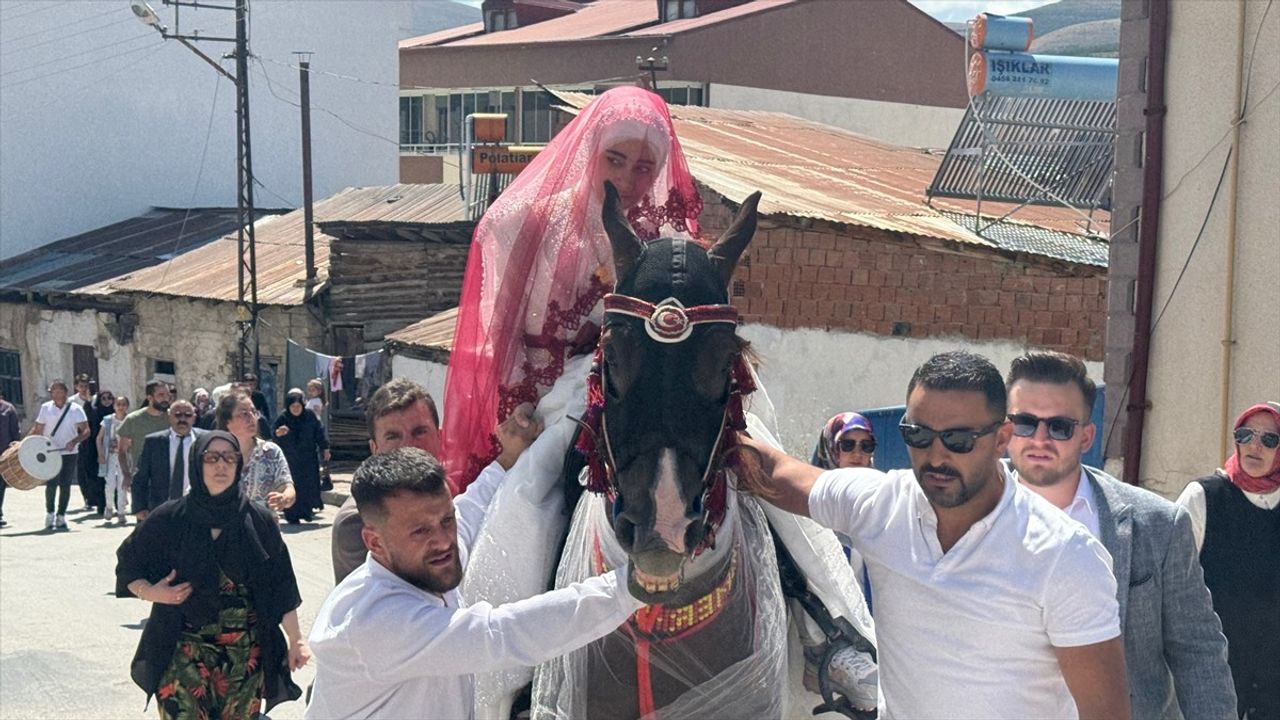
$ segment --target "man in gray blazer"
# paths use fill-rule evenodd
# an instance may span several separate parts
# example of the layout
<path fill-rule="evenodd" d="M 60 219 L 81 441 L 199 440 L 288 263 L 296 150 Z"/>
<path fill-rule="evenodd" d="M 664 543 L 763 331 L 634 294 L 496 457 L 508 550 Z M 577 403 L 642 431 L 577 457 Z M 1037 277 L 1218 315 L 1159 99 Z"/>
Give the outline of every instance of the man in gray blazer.
<path fill-rule="evenodd" d="M 1134 719 L 1236 720 L 1236 698 L 1227 659 L 1226 641 L 1205 584 L 1186 510 L 1148 491 L 1121 482 L 1099 470 L 1081 465 L 1081 458 L 1094 442 L 1097 429 L 1090 421 L 1096 388 L 1080 359 L 1060 353 L 1034 352 L 1014 359 L 1007 379 L 1009 416 L 1015 430 L 1007 452 L 1017 480 L 1083 524 L 1112 554 Z"/>

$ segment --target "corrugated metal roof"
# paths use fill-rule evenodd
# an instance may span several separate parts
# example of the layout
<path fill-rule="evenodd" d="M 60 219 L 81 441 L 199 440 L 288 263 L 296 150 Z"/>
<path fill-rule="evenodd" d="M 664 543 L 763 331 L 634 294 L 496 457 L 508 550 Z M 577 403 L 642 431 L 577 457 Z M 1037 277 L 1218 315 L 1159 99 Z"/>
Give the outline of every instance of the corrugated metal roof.
<path fill-rule="evenodd" d="M 993 248 L 1001 246 L 951 221 L 942 211 L 973 214 L 976 208 L 972 201 L 936 197 L 933 208 L 925 203 L 925 193 L 942 159 L 938 153 L 881 142 L 865 136 L 785 114 L 672 105 L 669 110 L 694 177 L 732 201 L 740 202 L 757 189 L 763 191 L 760 213 L 812 218 Z M 1005 226 L 1027 225 L 1070 233 L 1083 233 L 1084 220 L 1073 211 L 1062 207 L 1034 206 L 1021 209 Z M 583 107 L 594 98 L 583 94 L 553 91 L 570 109 Z M 983 203 L 985 216 L 998 217 L 1014 209 L 1013 204 Z M 1105 232 L 1110 215 L 1098 211 L 1094 225 L 1097 232 Z"/>
<path fill-rule="evenodd" d="M 453 41 L 437 42 L 436 46 L 462 47 L 468 46 L 499 45 L 579 40 L 618 35 L 658 22 L 658 4 L 650 0 L 596 0 L 572 14 L 509 30 L 482 34 Z"/>
<path fill-rule="evenodd" d="M 237 228 L 237 220 L 235 208 L 154 208 L 145 214 L 51 243 L 0 263 L 0 288 L 20 290 L 70 292 L 123 275 L 161 264 L 170 258 L 204 246 Z M 259 211 L 260 217 L 272 211 Z"/>
<path fill-rule="evenodd" d="M 400 184 L 388 186 L 349 188 L 314 205 L 314 218 L 317 225 L 329 222 L 359 224 L 380 223 L 432 225 L 457 223 L 466 220 L 464 214 L 455 186 Z M 144 292 L 227 301 L 238 300 L 238 244 L 236 234 L 231 233 L 205 245 L 197 252 L 185 253 L 166 263 L 107 280 L 84 290 L 91 293 Z M 300 209 L 281 216 L 259 221 L 255 226 L 258 303 L 264 305 L 298 305 L 306 300 L 304 256 L 304 211 Z M 318 282 L 326 281 L 331 236 L 317 230 L 315 234 L 315 258 Z"/>
<path fill-rule="evenodd" d="M 398 344 L 448 352 L 452 351 L 458 308 L 455 307 L 432 316 L 385 336 L 385 342 L 394 345 Z"/>
<path fill-rule="evenodd" d="M 430 46 L 444 43 L 484 32 L 485 26 L 483 22 L 479 22 L 447 29 L 424 35 L 400 40 L 398 44 L 399 49 Z"/>
<path fill-rule="evenodd" d="M 1004 221 L 991 224 L 991 218 L 986 218 L 980 224 L 983 237 L 993 242 L 1005 251 L 1043 256 L 1074 263 L 1106 268 L 1109 260 L 1109 243 L 1101 238 L 1061 231 L 1034 225 L 1009 223 Z M 944 211 L 945 216 L 957 224 L 970 230 L 974 227 L 975 217 L 971 214 Z"/>
<path fill-rule="evenodd" d="M 795 4 L 798 0 L 753 0 L 746 3 L 696 17 L 672 21 L 626 33 L 626 37 L 640 37 L 674 35 L 683 32 L 698 29 L 726 21 L 787 5 Z"/>

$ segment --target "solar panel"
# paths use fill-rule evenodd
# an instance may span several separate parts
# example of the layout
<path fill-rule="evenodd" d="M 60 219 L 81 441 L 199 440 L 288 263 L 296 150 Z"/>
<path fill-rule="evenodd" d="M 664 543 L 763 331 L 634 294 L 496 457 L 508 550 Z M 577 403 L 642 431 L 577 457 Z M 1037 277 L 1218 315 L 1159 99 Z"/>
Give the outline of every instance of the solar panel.
<path fill-rule="evenodd" d="M 1038 205 L 1068 205 L 1085 210 L 1110 210 L 1116 131 L 1116 103 L 1027 97 L 1000 97 L 984 95 L 976 97 L 965 115 L 927 192 L 928 197 L 943 197 Z"/>

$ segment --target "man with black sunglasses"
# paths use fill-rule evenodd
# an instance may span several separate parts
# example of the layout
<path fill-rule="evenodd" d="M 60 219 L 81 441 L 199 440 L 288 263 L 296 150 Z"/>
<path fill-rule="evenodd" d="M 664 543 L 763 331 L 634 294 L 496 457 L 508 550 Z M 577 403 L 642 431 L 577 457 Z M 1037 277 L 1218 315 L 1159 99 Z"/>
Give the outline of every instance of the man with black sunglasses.
<path fill-rule="evenodd" d="M 1098 538 L 1113 556 L 1133 716 L 1160 720 L 1181 718 L 1235 719 L 1235 695 L 1227 659 L 1227 645 L 1197 558 L 1189 513 L 1153 493 L 1121 482 L 1102 471 L 1082 465 L 1081 459 L 1095 440 L 1096 427 L 1091 421 L 1096 388 L 1081 359 L 1057 352 L 1032 352 L 1013 360 L 1007 379 L 1009 410 L 1013 433 L 1007 453 L 1018 482 L 1066 512 Z"/>
<path fill-rule="evenodd" d="M 173 402 L 166 411 L 170 428 L 145 436 L 136 472 L 132 480 L 133 511 L 139 522 L 145 520 L 149 512 L 167 501 L 183 497 L 190 489 L 190 453 L 195 441 L 203 432 L 194 428 L 196 413 L 192 404 L 184 399 Z"/>
<path fill-rule="evenodd" d="M 866 560 L 875 590 L 882 718 L 951 717 L 978 718 L 1129 718 L 1130 712 L 1114 580 L 1106 551 L 1087 531 L 1016 483 L 1000 462 L 1013 428 L 1006 422 L 1006 390 L 999 372 L 986 358 L 957 350 L 935 356 L 917 369 L 909 384 L 906 411 L 900 430 L 911 454 L 912 470 L 839 469 L 825 472 L 754 441 L 771 493 L 763 496 L 772 503 L 847 535 Z"/>

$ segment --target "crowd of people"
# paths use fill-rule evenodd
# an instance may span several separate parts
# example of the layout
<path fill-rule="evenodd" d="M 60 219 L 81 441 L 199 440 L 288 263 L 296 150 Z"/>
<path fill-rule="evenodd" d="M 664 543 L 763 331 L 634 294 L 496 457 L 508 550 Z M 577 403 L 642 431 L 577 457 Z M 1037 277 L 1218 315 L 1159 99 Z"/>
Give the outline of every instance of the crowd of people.
<path fill-rule="evenodd" d="M 138 523 L 118 551 L 117 593 L 153 604 L 131 668 L 133 680 L 157 702 L 161 717 L 249 718 L 302 694 L 289 674 L 314 659 L 317 674 L 306 717 L 472 717 L 477 673 L 532 665 L 567 653 L 615 630 L 642 606 L 629 589 L 627 567 L 499 607 L 460 594 L 469 554 L 495 495 L 519 456 L 546 436 L 534 408 L 572 355 L 591 348 L 602 326 L 599 301 L 615 280 L 599 212 L 604 180 L 613 182 L 640 236 L 697 236 L 698 197 L 664 106 L 650 92 L 621 87 L 604 94 L 567 126 L 483 217 L 469 261 L 442 420 L 433 399 L 415 382 L 393 378 L 366 403 L 371 457 L 360 465 L 331 529 L 334 587 L 305 635 L 295 612 L 301 600 L 278 520 L 305 522 L 320 508 L 319 469 L 328 458 L 320 387 L 292 390 L 273 425 L 254 377 L 175 401 L 168 384 L 151 382 L 137 410 L 125 396 L 54 382 L 30 432 L 46 435 L 63 456 L 62 472 L 46 485 L 47 528 L 64 529 L 72 483 L 79 481 L 86 509 L 124 525 L 129 501 Z M 982 356 L 960 351 L 935 355 L 914 371 L 898 433 L 907 447 L 910 467 L 876 468 L 876 429 L 865 415 L 845 411 L 824 423 L 808 463 L 755 439 L 744 443 L 759 458 L 763 501 L 818 522 L 842 537 L 876 626 L 878 706 L 882 717 L 1279 719 L 1280 700 L 1280 404 L 1261 402 L 1235 422 L 1233 452 L 1220 469 L 1191 484 L 1175 504 L 1081 463 L 1099 430 L 1090 420 L 1096 389 L 1079 358 L 1037 351 L 1018 357 L 1004 375 Z M 0 398 L 0 445 L 19 439 L 16 417 Z"/>

